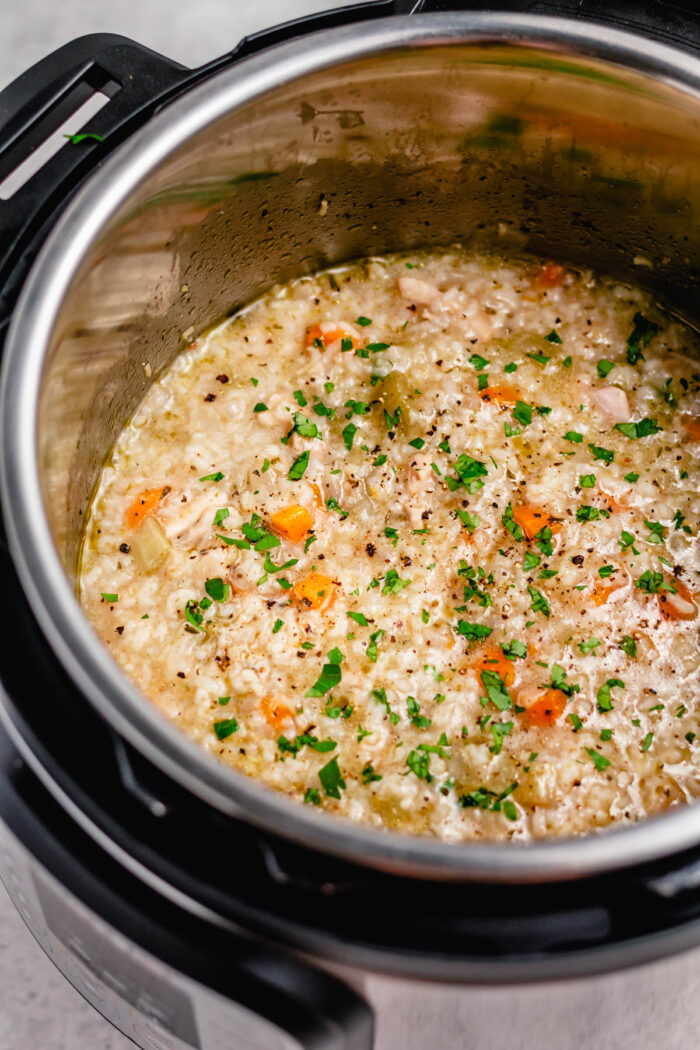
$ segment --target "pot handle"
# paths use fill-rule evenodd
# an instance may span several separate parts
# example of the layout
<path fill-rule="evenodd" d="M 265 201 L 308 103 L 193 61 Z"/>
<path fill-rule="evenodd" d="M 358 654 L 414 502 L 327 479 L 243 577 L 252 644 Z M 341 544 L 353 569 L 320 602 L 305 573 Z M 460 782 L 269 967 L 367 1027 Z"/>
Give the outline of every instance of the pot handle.
<path fill-rule="evenodd" d="M 190 73 L 182 66 L 126 38 L 110 34 L 93 34 L 74 40 L 44 58 L 0 92 L 0 336 L 32 258 L 37 237 L 55 217 L 59 209 L 92 169 Z M 60 130 L 69 121 L 71 132 L 81 130 L 85 136 L 68 143 Z M 88 108 L 95 114 L 87 119 Z"/>
<path fill-rule="evenodd" d="M 456 11 L 480 11 L 504 13 L 522 13 L 569 17 L 604 24 L 616 29 L 636 32 L 696 53 L 700 50 L 700 20 L 696 0 L 674 0 L 670 3 L 659 0 L 619 0 L 614 5 L 608 0 L 498 0 L 497 4 L 485 0 L 395 0 L 395 14 L 413 14 Z"/>

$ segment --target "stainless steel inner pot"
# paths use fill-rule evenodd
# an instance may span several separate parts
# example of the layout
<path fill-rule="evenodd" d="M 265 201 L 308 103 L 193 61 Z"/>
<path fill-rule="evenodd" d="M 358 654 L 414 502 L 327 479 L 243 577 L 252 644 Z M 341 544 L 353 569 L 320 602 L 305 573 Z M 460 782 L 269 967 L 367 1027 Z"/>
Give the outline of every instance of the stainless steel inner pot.
<path fill-rule="evenodd" d="M 100 714 L 153 762 L 216 807 L 306 844 L 387 870 L 437 877 L 510 881 L 571 878 L 667 854 L 700 841 L 700 808 L 693 804 L 634 826 L 583 838 L 530 845 L 450 844 L 369 829 L 298 805 L 217 762 L 168 723 L 115 664 L 77 605 L 74 588 L 83 519 L 102 463 L 150 385 L 194 334 L 280 281 L 358 256 L 460 241 L 535 252 L 641 283 L 691 323 L 697 314 L 700 181 L 700 62 L 679 51 L 621 32 L 556 18 L 479 14 L 387 19 L 319 33 L 272 49 L 221 72 L 165 109 L 100 167 L 60 220 L 37 260 L 17 307 L 5 355 L 2 395 L 2 497 L 13 554 L 30 601 L 51 646 Z"/>

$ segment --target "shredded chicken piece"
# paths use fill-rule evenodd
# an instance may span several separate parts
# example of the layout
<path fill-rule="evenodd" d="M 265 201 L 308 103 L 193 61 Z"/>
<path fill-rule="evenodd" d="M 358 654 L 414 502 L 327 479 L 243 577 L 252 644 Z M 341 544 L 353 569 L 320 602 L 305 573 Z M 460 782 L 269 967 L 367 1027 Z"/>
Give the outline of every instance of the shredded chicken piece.
<path fill-rule="evenodd" d="M 431 304 L 440 294 L 439 289 L 434 285 L 419 278 L 401 276 L 398 281 L 399 291 L 402 297 L 418 305 Z"/>
<path fill-rule="evenodd" d="M 607 386 L 596 389 L 592 392 L 592 400 L 598 411 L 613 423 L 623 422 L 629 420 L 630 414 L 630 408 L 625 391 L 615 386 Z"/>

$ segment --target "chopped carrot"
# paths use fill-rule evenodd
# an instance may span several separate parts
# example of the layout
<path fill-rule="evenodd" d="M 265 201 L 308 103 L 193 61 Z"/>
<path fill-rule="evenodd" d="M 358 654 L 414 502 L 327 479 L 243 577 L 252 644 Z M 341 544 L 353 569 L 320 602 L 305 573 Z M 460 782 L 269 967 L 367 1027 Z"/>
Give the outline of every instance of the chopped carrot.
<path fill-rule="evenodd" d="M 620 502 L 608 493 L 600 489 L 600 495 L 606 503 L 608 508 L 613 512 L 619 512 L 625 510 L 626 508 L 625 504 Z"/>
<path fill-rule="evenodd" d="M 611 582 L 607 583 L 597 582 L 589 595 L 596 606 L 601 606 L 607 603 L 611 595 L 623 585 L 623 583 Z"/>
<path fill-rule="evenodd" d="M 272 514 L 270 518 L 271 525 L 275 530 L 294 543 L 300 543 L 309 533 L 313 527 L 313 520 L 310 513 L 303 505 L 291 505 Z"/>
<path fill-rule="evenodd" d="M 351 340 L 351 348 L 355 349 L 360 345 L 352 329 L 330 322 L 321 322 L 310 327 L 307 332 L 306 339 L 307 348 L 316 347 L 321 350 L 325 350 L 335 343 L 347 339 Z"/>
<path fill-rule="evenodd" d="M 543 727 L 554 725 L 562 715 L 566 707 L 566 695 L 559 689 L 548 689 L 537 697 L 534 702 L 527 706 L 523 717 L 533 726 Z"/>
<path fill-rule="evenodd" d="M 146 517 L 154 513 L 159 503 L 171 490 L 171 486 L 161 486 L 141 492 L 127 510 L 125 516 L 128 527 L 133 529 Z"/>
<path fill-rule="evenodd" d="M 318 484 L 311 482 L 309 484 L 314 493 L 315 501 L 318 508 L 322 510 L 324 509 L 324 505 L 322 492 Z"/>
<path fill-rule="evenodd" d="M 513 662 L 508 660 L 499 646 L 490 646 L 483 651 L 479 656 L 474 666 L 479 678 L 483 683 L 482 675 L 484 671 L 492 671 L 499 675 L 506 686 L 512 685 L 515 679 L 515 674 Z"/>
<path fill-rule="evenodd" d="M 532 505 L 521 505 L 513 508 L 513 519 L 522 529 L 527 540 L 532 540 L 542 528 L 548 527 L 554 535 L 562 530 L 562 523 L 540 507 Z"/>
<path fill-rule="evenodd" d="M 594 605 L 606 605 L 611 594 L 617 590 L 617 584 L 596 584 L 591 593 L 592 600 Z"/>
<path fill-rule="evenodd" d="M 293 713 L 288 706 L 281 702 L 270 696 L 265 696 L 261 702 L 261 708 L 267 722 L 272 727 L 277 731 L 281 730 L 283 724 L 293 718 Z"/>
<path fill-rule="evenodd" d="M 312 609 L 323 610 L 330 606 L 334 600 L 339 585 L 327 576 L 313 571 L 295 584 L 292 590 L 294 599 L 303 607 Z"/>
<path fill-rule="evenodd" d="M 683 426 L 690 438 L 694 441 L 700 441 L 700 418 L 693 416 L 687 415 L 682 417 L 681 421 Z"/>
<path fill-rule="evenodd" d="M 657 596 L 659 607 L 663 617 L 668 620 L 694 620 L 698 614 L 698 609 L 695 599 L 687 586 L 675 578 L 673 584 L 677 590 L 675 595 L 669 592 L 660 592 Z"/>
<path fill-rule="evenodd" d="M 561 284 L 565 274 L 565 269 L 561 265 L 551 262 L 547 262 L 542 267 L 539 273 L 537 283 L 542 288 L 552 288 Z"/>
<path fill-rule="evenodd" d="M 496 386 L 488 387 L 479 392 L 482 400 L 487 403 L 492 403 L 500 407 L 510 407 L 514 406 L 520 398 L 520 391 L 509 385 L 504 384 Z"/>

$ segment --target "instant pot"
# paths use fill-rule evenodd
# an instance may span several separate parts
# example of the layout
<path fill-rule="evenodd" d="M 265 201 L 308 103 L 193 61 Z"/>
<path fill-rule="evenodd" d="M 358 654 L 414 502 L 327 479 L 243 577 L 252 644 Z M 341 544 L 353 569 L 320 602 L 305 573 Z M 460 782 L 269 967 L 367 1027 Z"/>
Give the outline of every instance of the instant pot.
<path fill-rule="evenodd" d="M 700 22 L 691 3 L 544 0 L 475 4 L 444 0 L 376 0 L 285 25 L 242 41 L 234 51 L 201 69 L 188 70 L 122 37 L 80 38 L 45 59 L 0 94 L 0 338 L 3 344 L 0 463 L 2 474 L 0 717 L 0 873 L 18 910 L 47 954 L 91 1003 L 144 1050 L 292 1049 L 417 1050 L 428 1042 L 471 1050 L 690 1049 L 700 1017 L 700 806 L 691 804 L 638 824 L 588 837 L 529 845 L 447 844 L 354 825 L 298 805 L 217 762 L 167 723 L 110 658 L 80 610 L 73 590 L 83 521 L 100 467 L 152 381 L 199 332 L 276 283 L 361 255 L 462 242 L 526 251 L 606 272 L 649 289 L 685 321 L 697 324 L 700 283 Z M 70 143 L 47 150 L 46 139 L 75 109 L 99 96 L 100 107 Z"/>

